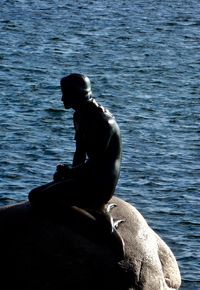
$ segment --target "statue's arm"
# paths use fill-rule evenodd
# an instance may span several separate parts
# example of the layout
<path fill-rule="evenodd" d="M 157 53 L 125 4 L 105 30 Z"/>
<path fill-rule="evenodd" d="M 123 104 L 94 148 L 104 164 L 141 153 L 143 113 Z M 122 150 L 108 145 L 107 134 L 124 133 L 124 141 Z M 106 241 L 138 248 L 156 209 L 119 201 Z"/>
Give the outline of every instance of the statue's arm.
<path fill-rule="evenodd" d="M 76 148 L 73 159 L 73 164 L 72 162 L 73 167 L 77 166 L 84 163 L 86 159 L 86 154 L 85 149 L 79 140 L 76 140 Z"/>

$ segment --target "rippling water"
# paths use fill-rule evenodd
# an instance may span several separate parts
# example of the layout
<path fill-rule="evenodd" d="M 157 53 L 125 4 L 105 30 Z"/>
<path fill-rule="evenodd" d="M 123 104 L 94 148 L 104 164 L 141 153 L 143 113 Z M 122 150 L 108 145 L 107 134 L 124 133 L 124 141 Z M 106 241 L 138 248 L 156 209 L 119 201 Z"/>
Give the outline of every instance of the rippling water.
<path fill-rule="evenodd" d="M 64 75 L 73 72 L 86 73 L 91 79 L 94 93 L 98 101 L 109 108 L 115 115 L 121 128 L 123 139 L 123 161 L 121 175 L 117 190 L 117 195 L 136 206 L 159 235 L 168 243 L 178 260 L 183 280 L 181 289 L 200 289 L 200 214 L 199 210 L 200 200 L 199 190 L 200 180 L 200 23 L 200 2 L 196 0 L 134 0 L 113 1 L 109 0 L 92 1 L 36 0 L 1 0 L 0 41 L 0 106 L 1 110 L 0 119 L 0 205 L 26 200 L 28 191 L 34 187 L 50 180 L 57 163 L 64 161 L 71 162 L 74 146 L 73 139 L 72 112 L 63 110 L 60 98 L 59 80 Z"/>

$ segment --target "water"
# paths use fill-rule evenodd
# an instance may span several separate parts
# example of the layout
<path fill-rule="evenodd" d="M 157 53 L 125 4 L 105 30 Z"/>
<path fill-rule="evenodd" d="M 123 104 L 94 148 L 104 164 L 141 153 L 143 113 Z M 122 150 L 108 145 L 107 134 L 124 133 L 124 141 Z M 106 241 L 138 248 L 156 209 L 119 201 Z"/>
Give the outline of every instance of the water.
<path fill-rule="evenodd" d="M 109 0 L 91 1 L 33 0 L 1 0 L 0 73 L 0 125 L 0 205 L 10 204 L 26 200 L 28 191 L 35 186 L 51 180 L 56 164 L 63 161 L 71 162 L 74 150 L 72 118 L 72 112 L 63 110 L 59 85 L 60 77 L 73 72 L 86 73 L 91 79 L 94 93 L 98 101 L 110 109 L 117 119 L 123 135 L 123 159 L 121 175 L 117 190 L 117 195 L 133 204 L 143 215 L 151 226 L 168 244 L 176 256 L 182 275 L 182 290 L 200 289 L 200 215 L 199 211 L 200 199 L 199 191 L 200 181 L 200 72 L 200 2 L 196 0 L 134 0 L 113 1 Z"/>

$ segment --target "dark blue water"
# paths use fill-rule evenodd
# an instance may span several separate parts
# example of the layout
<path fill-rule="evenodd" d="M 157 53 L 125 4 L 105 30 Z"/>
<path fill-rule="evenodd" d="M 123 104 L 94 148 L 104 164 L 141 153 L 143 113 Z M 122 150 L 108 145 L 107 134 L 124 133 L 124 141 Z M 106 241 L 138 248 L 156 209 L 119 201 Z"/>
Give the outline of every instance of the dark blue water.
<path fill-rule="evenodd" d="M 200 2 L 196 0 L 124 0 L 120 1 L 102 0 L 97 1 L 51 0 L 42 1 L 36 0 L 2 0 L 0 15 L 0 125 L 0 205 L 10 204 L 26 200 L 28 191 L 32 188 L 50 180 L 55 170 L 56 164 L 60 162 L 71 162 L 74 150 L 72 118 L 72 112 L 63 110 L 59 85 L 60 77 L 73 72 L 86 73 L 91 79 L 94 93 L 98 101 L 109 108 L 116 117 L 121 128 L 123 139 L 123 159 L 121 175 L 117 190 L 117 195 L 133 204 L 143 215 L 151 226 L 169 245 L 177 258 L 182 276 L 182 290 L 200 289 L 200 196 L 199 192 L 200 180 Z"/>

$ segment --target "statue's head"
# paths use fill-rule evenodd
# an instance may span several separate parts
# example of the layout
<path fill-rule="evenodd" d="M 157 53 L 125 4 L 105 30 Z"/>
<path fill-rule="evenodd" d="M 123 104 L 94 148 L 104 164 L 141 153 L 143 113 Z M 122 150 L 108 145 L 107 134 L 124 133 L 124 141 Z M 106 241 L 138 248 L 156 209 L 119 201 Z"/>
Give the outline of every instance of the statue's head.
<path fill-rule="evenodd" d="M 82 74 L 81 74 L 74 73 L 62 78 L 60 83 L 62 92 L 62 100 L 66 109 L 71 108 L 75 108 L 84 102 L 92 97 L 91 83 L 88 77 Z"/>

